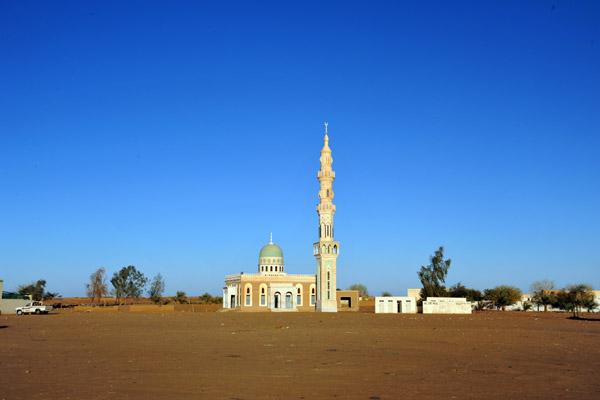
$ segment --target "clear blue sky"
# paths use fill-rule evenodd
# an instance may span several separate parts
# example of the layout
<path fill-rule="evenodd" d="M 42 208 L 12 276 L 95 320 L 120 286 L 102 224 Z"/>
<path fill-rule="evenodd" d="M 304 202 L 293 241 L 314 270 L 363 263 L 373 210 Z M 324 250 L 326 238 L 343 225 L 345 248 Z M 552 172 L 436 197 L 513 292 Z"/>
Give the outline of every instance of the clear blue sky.
<path fill-rule="evenodd" d="M 374 295 L 386 291 L 403 296 L 407 288 L 420 286 L 416 271 L 441 244 L 452 261 L 447 281 L 481 289 L 509 283 L 527 291 L 532 281 L 548 278 L 560 286 L 584 281 L 600 289 L 600 1 L 460 2 L 168 2 L 2 1 L 0 7 L 0 275 L 7 291 L 43 277 L 49 290 L 68 296 L 81 296 L 91 273 L 103 265 L 110 275 L 125 265 L 134 265 L 150 278 L 160 272 L 166 279 L 166 296 L 184 289 L 189 295 L 220 294 L 225 274 L 257 271 L 258 252 L 272 234 L 283 250 L 288 273 L 316 273 L 311 244 L 317 240 L 318 160 L 323 138 L 323 121 L 328 121 L 335 170 L 336 238 L 342 244 L 338 264 L 338 287 L 363 282 Z"/>

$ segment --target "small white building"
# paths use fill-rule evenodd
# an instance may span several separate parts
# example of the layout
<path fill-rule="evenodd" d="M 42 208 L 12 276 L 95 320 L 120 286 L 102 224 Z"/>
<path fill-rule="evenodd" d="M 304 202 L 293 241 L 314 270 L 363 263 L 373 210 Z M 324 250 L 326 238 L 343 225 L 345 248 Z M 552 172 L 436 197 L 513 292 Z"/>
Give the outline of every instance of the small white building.
<path fill-rule="evenodd" d="M 466 300 L 466 298 L 440 297 L 427 297 L 427 301 L 423 301 L 422 310 L 423 314 L 472 314 L 472 308 L 471 303 Z"/>
<path fill-rule="evenodd" d="M 397 296 L 399 297 L 375 297 L 375 313 L 417 313 L 417 302 L 416 297 L 412 297 L 408 296 L 404 297 Z"/>

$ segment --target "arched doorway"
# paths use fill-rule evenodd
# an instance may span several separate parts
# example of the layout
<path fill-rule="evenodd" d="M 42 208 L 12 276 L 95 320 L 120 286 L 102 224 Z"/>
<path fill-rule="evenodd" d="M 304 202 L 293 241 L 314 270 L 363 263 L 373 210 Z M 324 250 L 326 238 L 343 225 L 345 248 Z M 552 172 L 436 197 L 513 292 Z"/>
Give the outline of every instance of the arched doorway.
<path fill-rule="evenodd" d="M 286 302 L 285 307 L 288 308 L 292 308 L 293 296 L 291 292 L 287 292 L 286 295 Z"/>
<path fill-rule="evenodd" d="M 277 309 L 281 307 L 281 294 L 278 292 L 277 291 L 274 295 L 274 308 Z"/>

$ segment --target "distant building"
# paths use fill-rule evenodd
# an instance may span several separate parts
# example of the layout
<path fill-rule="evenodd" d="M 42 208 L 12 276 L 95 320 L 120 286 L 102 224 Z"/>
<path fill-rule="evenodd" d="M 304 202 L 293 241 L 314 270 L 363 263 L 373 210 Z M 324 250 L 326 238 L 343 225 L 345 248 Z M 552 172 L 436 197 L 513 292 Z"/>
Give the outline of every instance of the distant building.
<path fill-rule="evenodd" d="M 399 295 L 394 297 L 375 297 L 375 313 L 417 313 L 417 298 L 413 296 L 400 297 Z"/>
<path fill-rule="evenodd" d="M 226 276 L 223 291 L 223 308 L 238 309 L 244 311 L 314 311 L 316 304 L 316 276 L 308 274 L 304 275 L 286 274 L 282 249 L 276 245 L 272 241 L 262 248 L 259 255 L 258 273 L 247 274 L 243 273 Z"/>
<path fill-rule="evenodd" d="M 358 310 L 358 296 L 348 291 L 338 298 L 336 290 L 336 263 L 339 252 L 339 242 L 334 241 L 334 216 L 336 208 L 332 201 L 334 196 L 332 185 L 335 175 L 332 169 L 332 160 L 326 123 L 324 142 L 320 158 L 321 167 L 318 173 L 320 185 L 319 195 L 320 203 L 316 206 L 319 217 L 319 241 L 313 244 L 313 251 L 317 264 L 317 274 L 287 274 L 285 267 L 282 249 L 271 241 L 260 250 L 257 273 L 241 273 L 226 276 L 223 291 L 223 308 L 257 312 L 264 311 L 304 311 L 337 312 L 339 308 L 345 310 Z"/>

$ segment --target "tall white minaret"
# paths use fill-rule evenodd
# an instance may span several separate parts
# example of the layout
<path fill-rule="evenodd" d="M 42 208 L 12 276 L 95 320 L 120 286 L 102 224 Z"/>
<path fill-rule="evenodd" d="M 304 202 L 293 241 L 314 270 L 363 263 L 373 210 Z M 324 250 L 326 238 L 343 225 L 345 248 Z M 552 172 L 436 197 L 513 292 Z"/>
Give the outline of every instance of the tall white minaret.
<path fill-rule="evenodd" d="M 328 145 L 329 139 L 327 133 L 327 127 L 328 123 L 325 123 L 325 128 L 324 145 L 321 151 L 321 155 L 320 159 L 321 167 L 318 173 L 318 177 L 320 184 L 320 189 L 319 194 L 320 202 L 317 206 L 317 210 L 319 217 L 319 242 L 314 243 L 314 252 L 317 262 L 317 288 L 316 311 L 321 312 L 337 312 L 336 279 L 336 261 L 339 251 L 339 243 L 334 241 L 334 223 L 333 219 L 336 208 L 332 201 L 334 196 L 332 185 L 335 175 L 332 169 L 332 163 L 331 150 Z"/>

